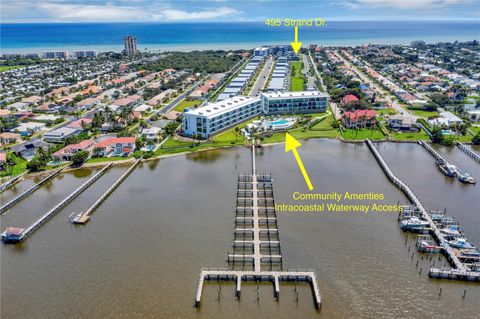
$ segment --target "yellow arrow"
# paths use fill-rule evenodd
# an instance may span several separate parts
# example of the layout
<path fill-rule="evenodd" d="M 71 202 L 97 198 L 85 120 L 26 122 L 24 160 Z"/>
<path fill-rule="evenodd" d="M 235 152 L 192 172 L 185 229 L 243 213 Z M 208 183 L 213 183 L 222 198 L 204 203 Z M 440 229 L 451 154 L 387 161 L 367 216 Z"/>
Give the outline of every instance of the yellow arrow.
<path fill-rule="evenodd" d="M 302 42 L 298 42 L 298 26 L 295 26 L 294 33 L 294 42 L 291 42 L 291 45 L 296 55 L 298 52 L 302 45 Z"/>
<path fill-rule="evenodd" d="M 302 173 L 306 183 L 310 191 L 314 189 L 314 188 L 311 182 L 303 164 L 299 155 L 296 149 L 297 147 L 301 146 L 301 143 L 299 142 L 292 136 L 288 133 L 286 133 L 286 137 L 285 152 L 287 152 L 292 151 L 299 167 Z"/>

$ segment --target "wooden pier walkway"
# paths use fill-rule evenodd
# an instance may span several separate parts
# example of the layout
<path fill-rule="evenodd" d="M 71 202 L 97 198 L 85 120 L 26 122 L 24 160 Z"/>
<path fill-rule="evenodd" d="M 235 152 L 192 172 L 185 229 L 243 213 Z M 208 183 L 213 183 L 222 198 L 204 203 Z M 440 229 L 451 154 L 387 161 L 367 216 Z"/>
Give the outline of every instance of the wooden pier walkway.
<path fill-rule="evenodd" d="M 278 282 L 285 281 L 308 282 L 312 290 L 314 305 L 318 310 L 321 306 L 321 297 L 316 276 L 314 270 L 283 270 L 280 244 L 273 192 L 273 181 L 270 174 L 257 174 L 255 155 L 255 146 L 252 145 L 252 174 L 242 174 L 238 175 L 237 205 L 236 209 L 235 230 L 234 253 L 229 253 L 227 259 L 232 269 L 206 268 L 202 269 L 199 275 L 195 299 L 195 305 L 199 308 L 201 301 L 203 288 L 205 280 L 228 281 L 234 281 L 236 285 L 236 297 L 240 298 L 242 281 L 266 281 L 274 283 L 275 298 L 279 299 L 280 290 Z"/>
<path fill-rule="evenodd" d="M 112 165 L 112 163 L 110 163 L 102 169 L 93 176 L 65 198 L 59 203 L 40 218 L 35 222 L 28 228 L 24 230 L 19 239 L 19 241 L 23 241 L 26 239 L 45 223 L 75 198 L 92 184 L 106 172 Z"/>
<path fill-rule="evenodd" d="M 457 147 L 463 151 L 465 153 L 471 157 L 476 161 L 480 163 L 480 155 L 464 144 L 460 142 L 456 142 Z"/>
<path fill-rule="evenodd" d="M 140 162 L 143 158 L 139 158 L 107 189 L 87 210 L 78 214 L 74 216 L 71 215 L 69 218 L 71 223 L 78 224 L 86 224 L 90 219 L 90 217 L 94 212 L 109 195 L 125 180 L 136 167 Z"/>
<path fill-rule="evenodd" d="M 46 183 L 53 178 L 59 174 L 64 169 L 62 168 L 56 170 L 55 171 L 44 178 L 39 182 L 28 189 L 24 191 L 24 192 L 10 200 L 6 203 L 0 207 L 0 214 L 2 214 L 22 200 L 24 199 L 37 190 Z"/>
<path fill-rule="evenodd" d="M 4 192 L 5 191 L 11 187 L 21 179 L 25 174 L 26 173 L 22 173 L 22 174 L 16 176 L 10 179 L 4 183 L 0 185 L 0 193 Z"/>
<path fill-rule="evenodd" d="M 369 148 L 387 176 L 397 187 L 403 191 L 410 200 L 420 211 L 421 217 L 429 223 L 431 234 L 434 238 L 444 249 L 444 253 L 448 261 L 452 265 L 453 269 L 445 270 L 433 268 L 430 269 L 429 276 L 433 278 L 443 278 L 476 281 L 480 281 L 480 273 L 478 272 L 471 271 L 467 265 L 461 262 L 457 256 L 456 251 L 447 244 L 443 234 L 440 231 L 436 224 L 432 219 L 423 205 L 408 185 L 407 185 L 394 174 L 373 144 L 368 138 L 366 142 Z M 452 272 L 459 275 L 457 276 L 451 276 Z M 444 271 L 450 275 L 443 276 Z"/>
<path fill-rule="evenodd" d="M 426 149 L 437 161 L 441 161 L 445 163 L 448 163 L 448 161 L 440 154 L 435 150 L 427 143 L 422 140 L 418 140 L 418 143 Z"/>

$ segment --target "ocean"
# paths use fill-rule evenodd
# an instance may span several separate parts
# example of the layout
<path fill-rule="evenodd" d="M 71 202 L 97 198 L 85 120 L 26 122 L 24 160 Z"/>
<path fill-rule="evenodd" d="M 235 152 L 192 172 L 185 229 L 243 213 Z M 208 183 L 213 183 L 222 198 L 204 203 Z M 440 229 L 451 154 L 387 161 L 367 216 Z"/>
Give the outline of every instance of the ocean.
<path fill-rule="evenodd" d="M 259 22 L 231 23 L 84 23 L 0 24 L 1 34 L 0 53 L 39 53 L 45 50 L 66 50 L 89 49 L 101 51 L 121 51 L 123 47 L 123 39 L 125 35 L 136 35 L 139 50 L 181 50 L 186 51 L 198 49 L 250 49 L 258 45 L 267 44 L 290 43 L 293 39 L 293 29 L 285 27 L 269 27 Z M 405 44 L 415 40 L 423 40 L 429 42 L 480 40 L 480 21 L 333 21 L 327 22 L 325 27 L 299 27 L 299 39 L 305 45 L 312 43 L 323 45 L 336 45 L 351 46 L 371 43 L 382 44 Z"/>

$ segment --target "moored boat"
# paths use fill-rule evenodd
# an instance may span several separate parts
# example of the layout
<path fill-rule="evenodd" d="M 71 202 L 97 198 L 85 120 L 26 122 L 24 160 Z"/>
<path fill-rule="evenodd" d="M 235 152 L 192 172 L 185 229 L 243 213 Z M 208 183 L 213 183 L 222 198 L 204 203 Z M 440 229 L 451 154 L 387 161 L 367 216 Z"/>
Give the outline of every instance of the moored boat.
<path fill-rule="evenodd" d="M 462 238 L 457 238 L 457 239 L 450 241 L 448 241 L 448 245 L 451 247 L 459 249 L 471 249 L 476 248 L 468 242 L 467 241 L 466 239 Z"/>
<path fill-rule="evenodd" d="M 467 172 L 463 172 L 465 173 L 458 174 L 458 180 L 463 183 L 467 183 L 474 184 L 476 183 L 476 179 L 468 173 Z"/>

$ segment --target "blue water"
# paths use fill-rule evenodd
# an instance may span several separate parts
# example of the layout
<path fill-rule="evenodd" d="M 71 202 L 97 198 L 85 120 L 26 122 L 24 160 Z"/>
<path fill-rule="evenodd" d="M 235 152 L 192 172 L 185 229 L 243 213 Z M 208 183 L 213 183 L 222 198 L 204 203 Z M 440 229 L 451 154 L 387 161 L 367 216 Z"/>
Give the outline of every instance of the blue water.
<path fill-rule="evenodd" d="M 283 119 L 282 119 L 269 123 L 273 126 L 280 125 L 282 125 L 286 124 L 290 121 Z"/>
<path fill-rule="evenodd" d="M 100 51 L 110 50 L 119 51 L 123 48 L 123 36 L 128 35 L 136 35 L 139 49 L 181 49 L 208 48 L 251 48 L 257 45 L 273 43 L 289 43 L 293 38 L 293 29 L 282 27 L 278 28 L 268 27 L 263 23 L 235 23 L 72 23 L 30 24 L 0 24 L 1 37 L 0 44 L 2 53 L 17 52 L 39 52 L 46 49 L 96 49 Z M 463 41 L 480 39 L 480 20 L 476 21 L 429 21 L 417 22 L 395 21 L 329 22 L 323 27 L 300 27 L 300 39 L 304 44 L 315 43 L 322 45 L 358 45 L 366 43 L 374 43 L 397 44 L 408 43 L 413 40 L 424 40 L 428 42 L 449 41 Z"/>

